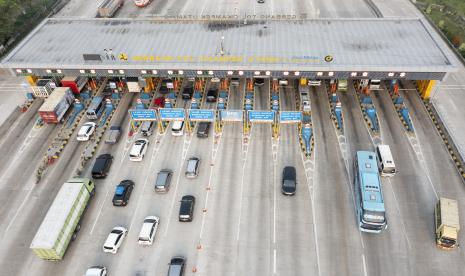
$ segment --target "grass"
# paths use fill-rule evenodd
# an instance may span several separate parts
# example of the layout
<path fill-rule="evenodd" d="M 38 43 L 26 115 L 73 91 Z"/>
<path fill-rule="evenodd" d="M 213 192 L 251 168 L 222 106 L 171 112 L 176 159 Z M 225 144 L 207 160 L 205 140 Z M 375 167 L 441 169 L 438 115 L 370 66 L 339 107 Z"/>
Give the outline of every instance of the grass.
<path fill-rule="evenodd" d="M 435 24 L 441 29 L 444 34 L 454 46 L 458 48 L 461 45 L 465 45 L 465 20 L 462 20 L 461 17 L 465 19 L 465 0 L 423 0 L 424 3 L 431 7 L 429 14 L 424 10 L 426 16 L 432 19 Z M 436 6 L 430 6 L 432 4 L 440 5 L 444 7 L 442 11 Z M 463 50 L 459 53 L 465 58 L 465 50 Z M 443 25 L 440 27 L 439 21 L 443 21 Z"/>

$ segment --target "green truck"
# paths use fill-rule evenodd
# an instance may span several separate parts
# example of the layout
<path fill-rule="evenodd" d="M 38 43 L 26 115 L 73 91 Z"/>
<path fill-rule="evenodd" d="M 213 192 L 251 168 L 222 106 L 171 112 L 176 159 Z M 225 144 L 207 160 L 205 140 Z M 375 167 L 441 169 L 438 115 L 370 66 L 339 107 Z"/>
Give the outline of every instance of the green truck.
<path fill-rule="evenodd" d="M 71 240 L 75 239 L 76 235 L 80 228 L 80 220 L 88 204 L 89 200 L 95 193 L 95 188 L 94 184 L 90 179 L 84 178 L 72 178 L 63 184 L 40 226 L 34 238 L 31 243 L 30 248 L 40 259 L 57 261 L 62 259 Z"/>

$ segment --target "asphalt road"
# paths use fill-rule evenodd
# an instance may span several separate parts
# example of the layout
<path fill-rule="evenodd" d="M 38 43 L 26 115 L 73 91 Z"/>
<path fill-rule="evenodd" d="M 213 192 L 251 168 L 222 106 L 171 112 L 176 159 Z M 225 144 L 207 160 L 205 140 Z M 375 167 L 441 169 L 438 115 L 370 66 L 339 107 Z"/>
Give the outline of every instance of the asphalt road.
<path fill-rule="evenodd" d="M 147 6 L 143 8 L 136 7 L 132 1 L 126 0 L 124 6 L 113 16 L 119 18 L 141 18 L 157 16 L 174 16 L 179 15 L 200 17 L 213 16 L 235 15 L 239 18 L 250 16 L 257 18 L 267 18 L 262 16 L 290 15 L 294 15 L 300 18 L 340 18 L 363 17 L 374 17 L 375 15 L 368 5 L 362 0 L 339 1 L 337 0 L 318 0 L 314 1 L 296 0 L 276 1 L 278 0 L 267 0 L 261 4 L 256 1 L 236 0 L 221 0 L 213 2 L 209 0 L 154 0 Z M 91 1 L 87 0 L 81 1 L 75 0 L 71 0 L 66 6 L 54 16 L 57 17 L 67 17 L 90 18 L 95 17 L 97 13 L 97 8 L 101 1 Z"/>
<path fill-rule="evenodd" d="M 0 155 L 11 157 L 11 162 L 0 161 L 0 187 L 3 205 L 0 209 L 0 266 L 4 275 L 81 275 L 89 265 L 106 265 L 110 275 L 165 275 L 170 257 L 181 254 L 187 258 L 186 274 L 211 275 L 463 275 L 465 252 L 460 249 L 445 253 L 434 246 L 433 205 L 439 195 L 459 199 L 460 210 L 465 210 L 465 191 L 457 172 L 417 95 L 410 90 L 402 91 L 414 122 L 415 136 L 406 134 L 386 91 L 374 92 L 373 96 L 380 122 L 382 142 L 390 145 L 399 172 L 392 178 L 382 178 L 389 228 L 379 235 L 360 233 L 356 224 L 353 193 L 353 156 L 357 150 L 373 150 L 374 146 L 352 88 L 346 93 L 339 93 L 344 113 L 345 137 L 338 136 L 330 119 L 327 95 L 323 87 L 311 88 L 312 116 L 315 136 L 314 161 L 305 161 L 300 150 L 297 126 L 282 125 L 279 141 L 274 145 L 270 124 L 253 124 L 249 147 L 243 147 L 242 123 L 226 123 L 217 145 L 214 141 L 212 129 L 209 138 L 200 139 L 195 136 L 173 137 L 169 129 L 164 135 L 155 134 L 150 137 L 150 146 L 143 162 L 130 162 L 127 154 L 135 138 L 124 136 L 119 144 L 99 151 L 110 150 L 115 157 L 110 176 L 106 179 L 97 181 L 97 194 L 84 217 L 78 238 L 69 248 L 63 261 L 56 263 L 42 261 L 33 255 L 28 246 L 62 183 L 74 174 L 85 145 L 75 141 L 75 134 L 59 159 L 40 184 L 33 184 L 35 169 L 56 131 L 51 125 L 34 131 L 28 114 L 21 115 L 17 124 L 1 140 Z M 196 15 L 235 14 L 241 15 L 304 14 L 310 18 L 373 17 L 373 13 L 363 1 L 266 1 L 265 5 L 250 1 L 223 1 L 217 2 L 185 0 L 173 1 L 155 0 L 147 8 L 139 9 L 128 0 L 116 17 L 140 17 L 156 15 L 192 14 Z M 155 243 L 150 247 L 140 247 L 136 241 L 143 217 L 155 214 L 162 219 Z M 129 235 L 116 255 L 103 254 L 102 245 L 110 230 L 117 225 L 129 227 Z M 112 206 L 111 201 L 115 186 L 123 179 L 132 179 L 136 184 L 129 205 L 123 208 Z M 72 0 L 57 16 L 94 17 L 98 2 Z M 280 194 L 281 170 L 286 164 L 297 167 L 298 186 L 296 196 L 290 197 Z M 190 193 L 197 199 L 193 222 L 182 223 L 177 220 L 180 197 Z M 171 190 L 166 194 L 156 194 L 152 188 L 157 172 L 162 168 L 171 168 L 174 172 Z M 184 178 L 185 161 L 189 156 L 199 156 L 202 161 L 198 179 Z M 255 90 L 255 110 L 269 110 L 269 83 Z M 295 88 L 280 89 L 281 109 L 295 110 Z M 242 109 L 243 80 L 240 86 L 231 88 L 228 109 Z M 399 5 L 384 4 L 384 14 L 404 16 L 414 15 Z M 129 122 L 125 119 L 123 133 L 127 134 Z M 465 222 L 465 213 L 460 211 L 460 220 Z M 460 95 L 452 106 L 460 106 Z M 458 237 L 461 242 L 465 239 L 463 230 Z M 89 166 L 83 175 L 90 176 Z M 405 88 L 414 88 L 408 82 Z M 186 104 L 179 99 L 178 106 Z"/>

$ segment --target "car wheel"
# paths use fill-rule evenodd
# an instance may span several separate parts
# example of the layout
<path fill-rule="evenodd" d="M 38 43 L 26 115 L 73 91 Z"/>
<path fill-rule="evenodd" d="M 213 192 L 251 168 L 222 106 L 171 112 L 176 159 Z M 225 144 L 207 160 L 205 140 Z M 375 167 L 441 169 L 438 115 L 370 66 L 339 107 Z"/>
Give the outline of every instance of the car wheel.
<path fill-rule="evenodd" d="M 77 236 L 77 233 L 74 233 L 71 238 L 72 241 L 76 240 Z"/>
<path fill-rule="evenodd" d="M 79 224 L 78 223 L 75 229 L 75 233 L 79 232 L 81 228 L 81 225 Z"/>

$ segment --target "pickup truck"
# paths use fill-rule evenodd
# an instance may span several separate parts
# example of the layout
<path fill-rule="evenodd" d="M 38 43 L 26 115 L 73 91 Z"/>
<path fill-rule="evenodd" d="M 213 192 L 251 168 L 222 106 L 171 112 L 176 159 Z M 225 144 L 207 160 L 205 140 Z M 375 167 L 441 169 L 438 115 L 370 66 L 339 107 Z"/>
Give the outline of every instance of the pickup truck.
<path fill-rule="evenodd" d="M 118 125 L 112 125 L 109 130 L 106 137 L 105 142 L 105 144 L 116 144 L 118 141 L 119 137 L 121 133 L 121 127 Z"/>

